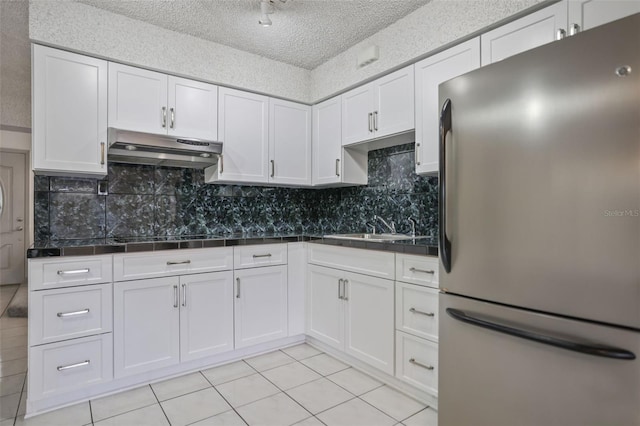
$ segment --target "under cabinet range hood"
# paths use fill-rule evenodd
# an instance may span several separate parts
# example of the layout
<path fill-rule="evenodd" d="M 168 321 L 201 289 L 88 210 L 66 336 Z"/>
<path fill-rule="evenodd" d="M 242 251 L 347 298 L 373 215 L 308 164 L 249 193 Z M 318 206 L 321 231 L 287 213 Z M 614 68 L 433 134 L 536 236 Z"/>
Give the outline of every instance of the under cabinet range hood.
<path fill-rule="evenodd" d="M 160 135 L 108 128 L 108 161 L 118 163 L 138 164 L 201 169 L 216 164 L 219 156 L 222 152 L 222 142 L 190 138 L 181 138 L 165 135 Z"/>

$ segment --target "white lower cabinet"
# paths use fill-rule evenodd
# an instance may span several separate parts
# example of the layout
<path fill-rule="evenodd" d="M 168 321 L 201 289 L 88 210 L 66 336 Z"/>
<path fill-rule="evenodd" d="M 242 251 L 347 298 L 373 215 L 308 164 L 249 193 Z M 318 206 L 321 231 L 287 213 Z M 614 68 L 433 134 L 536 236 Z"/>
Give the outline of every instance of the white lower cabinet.
<path fill-rule="evenodd" d="M 236 349 L 250 346 L 288 336 L 287 297 L 287 265 L 238 270 L 235 271 L 235 345 Z"/>
<path fill-rule="evenodd" d="M 394 281 L 309 264 L 307 284 L 307 334 L 391 375 L 394 375 Z"/>
<path fill-rule="evenodd" d="M 397 353 L 396 362 L 396 376 L 400 379 L 414 386 L 437 397 L 438 375 L 438 344 L 425 339 L 418 338 L 409 334 L 398 331 L 396 334 L 396 349 Z"/>

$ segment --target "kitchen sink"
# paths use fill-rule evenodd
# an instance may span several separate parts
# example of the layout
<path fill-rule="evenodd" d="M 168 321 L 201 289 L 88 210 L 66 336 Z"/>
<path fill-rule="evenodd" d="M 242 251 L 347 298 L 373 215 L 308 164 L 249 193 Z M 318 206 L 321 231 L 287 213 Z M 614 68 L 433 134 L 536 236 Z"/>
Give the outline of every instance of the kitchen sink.
<path fill-rule="evenodd" d="M 380 234 L 366 233 L 353 233 L 351 234 L 339 234 L 327 235 L 324 237 L 331 238 L 353 240 L 363 240 L 375 242 L 393 241 L 406 240 L 410 240 L 415 238 L 409 235 L 399 234 L 388 234 L 384 233 Z"/>

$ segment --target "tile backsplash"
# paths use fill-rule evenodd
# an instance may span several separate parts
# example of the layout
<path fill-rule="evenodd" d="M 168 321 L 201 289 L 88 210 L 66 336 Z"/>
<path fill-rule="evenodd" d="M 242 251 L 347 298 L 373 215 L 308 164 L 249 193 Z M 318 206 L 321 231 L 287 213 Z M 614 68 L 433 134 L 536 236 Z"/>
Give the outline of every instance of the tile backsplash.
<path fill-rule="evenodd" d="M 35 244 L 49 241 L 102 239 L 140 237 L 244 234 L 248 236 L 269 233 L 296 233 L 323 234 L 366 231 L 375 215 L 394 221 L 399 232 L 409 232 L 408 216 L 418 220 L 417 233 L 421 235 L 437 235 L 437 178 L 415 175 L 413 143 L 369 152 L 369 174 L 367 186 L 321 189 L 302 189 L 204 184 L 204 172 L 200 170 L 117 164 L 110 164 L 107 177 L 108 195 L 97 195 L 98 179 L 88 179 L 36 176 L 35 181 Z"/>

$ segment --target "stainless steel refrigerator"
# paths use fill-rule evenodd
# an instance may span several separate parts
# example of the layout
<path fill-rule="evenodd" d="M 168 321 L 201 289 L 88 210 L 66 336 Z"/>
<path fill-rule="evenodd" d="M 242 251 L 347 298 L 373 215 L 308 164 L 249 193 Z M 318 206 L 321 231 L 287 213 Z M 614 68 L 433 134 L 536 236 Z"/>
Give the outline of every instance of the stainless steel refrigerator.
<path fill-rule="evenodd" d="M 526 52 L 451 80 L 440 86 L 441 119 L 440 152 L 440 257 L 439 421 L 441 425 L 564 425 L 640 425 L 640 14 Z"/>

